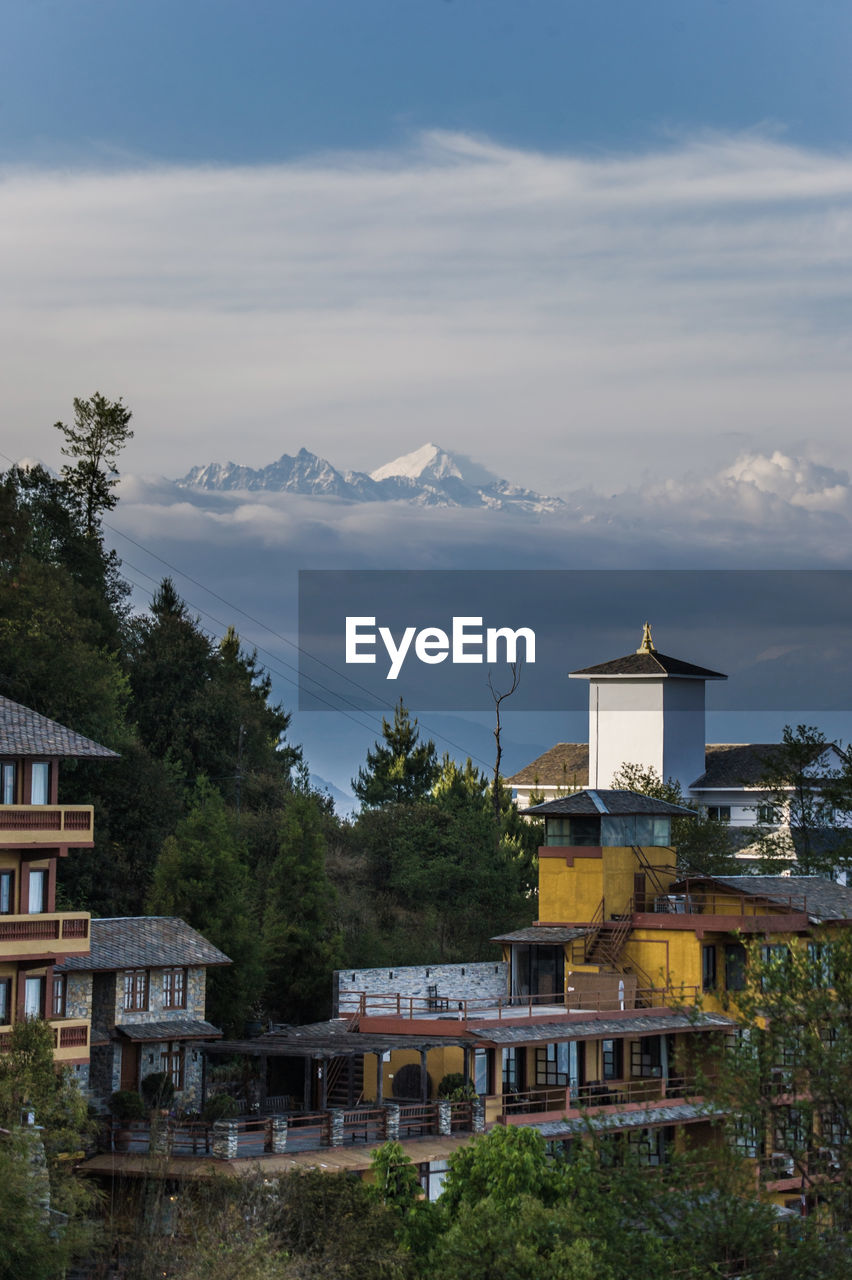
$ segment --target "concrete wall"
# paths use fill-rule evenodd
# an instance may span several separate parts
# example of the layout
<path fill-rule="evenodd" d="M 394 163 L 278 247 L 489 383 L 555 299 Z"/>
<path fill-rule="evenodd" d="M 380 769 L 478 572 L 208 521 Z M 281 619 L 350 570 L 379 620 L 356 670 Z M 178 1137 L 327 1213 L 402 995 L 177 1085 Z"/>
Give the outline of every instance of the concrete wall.
<path fill-rule="evenodd" d="M 447 964 L 354 970 L 350 969 L 335 971 L 333 979 L 333 1006 L 335 1015 L 354 1011 L 357 1007 L 356 993 L 364 992 L 375 995 L 399 994 L 406 997 L 428 998 L 430 987 L 436 987 L 438 998 L 495 1001 L 508 994 L 508 964 L 503 961 L 490 962 L 477 962 L 463 965 Z"/>

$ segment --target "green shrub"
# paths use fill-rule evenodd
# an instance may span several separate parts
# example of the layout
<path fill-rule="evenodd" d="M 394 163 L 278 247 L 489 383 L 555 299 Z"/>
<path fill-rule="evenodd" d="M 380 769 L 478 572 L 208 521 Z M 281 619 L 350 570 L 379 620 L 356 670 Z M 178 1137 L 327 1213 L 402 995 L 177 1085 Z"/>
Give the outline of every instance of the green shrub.
<path fill-rule="evenodd" d="M 120 1090 L 113 1093 L 110 1098 L 109 1109 L 112 1116 L 121 1124 L 128 1124 L 143 1119 L 145 1115 L 145 1105 L 142 1098 L 138 1092 L 131 1090 Z"/>
<path fill-rule="evenodd" d="M 145 1104 L 149 1110 L 160 1110 L 169 1109 L 174 1101 L 175 1093 L 175 1087 L 170 1075 L 164 1072 L 155 1072 L 149 1074 L 142 1079 L 140 1089 Z"/>
<path fill-rule="evenodd" d="M 452 1072 L 445 1075 L 438 1085 L 437 1098 L 455 1101 L 465 1101 L 474 1099 L 478 1096 L 472 1081 L 461 1072 Z"/>
<path fill-rule="evenodd" d="M 233 1118 L 239 1114 L 239 1105 L 233 1097 L 224 1093 L 220 1093 L 207 1098 L 202 1111 L 202 1118 L 208 1122 Z"/>

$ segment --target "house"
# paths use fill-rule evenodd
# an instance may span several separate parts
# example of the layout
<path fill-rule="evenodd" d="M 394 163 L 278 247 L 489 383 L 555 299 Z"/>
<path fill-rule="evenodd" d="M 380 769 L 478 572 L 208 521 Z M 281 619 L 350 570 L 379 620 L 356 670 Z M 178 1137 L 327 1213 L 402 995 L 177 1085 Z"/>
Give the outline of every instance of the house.
<path fill-rule="evenodd" d="M 61 761 L 69 759 L 115 759 L 115 752 L 5 697 L 0 697 L 0 1051 L 9 1039 L 14 1022 L 27 1017 L 44 1017 L 54 1029 L 54 1059 L 81 1071 L 89 1061 L 90 1017 L 87 1007 L 66 1002 L 65 981 L 56 968 L 66 960 L 89 952 L 90 918 L 88 911 L 56 911 L 56 877 L 58 860 L 93 844 L 93 808 L 86 805 L 66 805 L 59 803 L 59 771 Z"/>
<path fill-rule="evenodd" d="M 221 1036 L 220 1030 L 205 1020 L 206 968 L 231 963 L 229 958 L 178 917 L 139 917 L 91 920 L 90 954 L 69 957 L 55 970 L 64 987 L 67 1010 L 89 1013 L 92 1023 L 90 1063 L 81 1080 L 98 1104 L 105 1108 L 114 1090 L 136 1090 L 146 1075 L 165 1071 L 174 1083 L 176 1105 L 187 1111 L 201 1107 L 203 1086 L 203 1057 L 199 1046 Z"/>
<path fill-rule="evenodd" d="M 521 809 L 538 799 L 550 800 L 583 788 L 612 787 L 613 777 L 625 762 L 653 770 L 663 780 L 673 779 L 680 784 L 684 799 L 698 804 L 708 816 L 744 829 L 760 824 L 777 825 L 780 815 L 774 812 L 762 782 L 777 744 L 763 743 L 734 744 L 706 742 L 705 695 L 707 682 L 727 679 L 722 673 L 662 654 L 655 647 L 650 626 L 646 622 L 640 647 L 633 653 L 570 673 L 571 678 L 589 682 L 589 731 L 587 743 L 558 743 L 506 780 Z M 814 762 L 815 770 L 833 768 L 843 762 L 835 746 L 828 745 L 824 760 Z"/>

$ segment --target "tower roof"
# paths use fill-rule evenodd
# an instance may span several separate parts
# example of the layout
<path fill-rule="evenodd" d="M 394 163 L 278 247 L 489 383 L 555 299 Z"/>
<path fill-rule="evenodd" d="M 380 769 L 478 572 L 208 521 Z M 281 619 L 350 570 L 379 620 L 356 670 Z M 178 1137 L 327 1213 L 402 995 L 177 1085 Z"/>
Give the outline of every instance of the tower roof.
<path fill-rule="evenodd" d="M 541 817 L 614 815 L 618 816 L 639 815 L 680 817 L 685 816 L 696 817 L 695 809 L 627 790 L 599 789 L 587 789 L 567 796 L 557 798 L 523 810 L 521 813 Z"/>
<path fill-rule="evenodd" d="M 638 650 L 621 657 L 568 673 L 571 678 L 592 678 L 596 677 L 611 678 L 626 677 L 665 678 L 707 680 L 727 679 L 727 675 L 658 652 L 654 646 L 651 634 L 650 624 L 646 622 L 643 628 L 642 642 Z"/>

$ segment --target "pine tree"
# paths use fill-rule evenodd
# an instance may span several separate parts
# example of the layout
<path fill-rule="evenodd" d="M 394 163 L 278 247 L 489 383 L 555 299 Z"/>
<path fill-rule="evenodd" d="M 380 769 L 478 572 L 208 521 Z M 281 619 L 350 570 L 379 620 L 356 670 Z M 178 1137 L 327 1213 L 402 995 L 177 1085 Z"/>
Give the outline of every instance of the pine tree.
<path fill-rule="evenodd" d="M 439 772 L 435 747 L 432 741 L 421 743 L 416 718 L 413 722 L 401 699 L 394 710 L 393 724 L 382 718 L 382 734 L 384 745 L 377 741 L 374 750 L 367 752 L 366 768 L 361 768 L 356 779 L 351 780 L 354 792 L 365 808 L 373 808 L 392 803 L 403 803 L 417 801 L 428 796 Z"/>
<path fill-rule="evenodd" d="M 118 481 L 117 458 L 120 451 L 134 434 L 129 425 L 132 414 L 120 398 L 113 403 L 97 391 L 89 401 L 74 397 L 74 425 L 57 422 L 54 426 L 65 436 L 66 444 L 61 448 L 62 455 L 76 459 L 75 465 L 63 465 L 62 476 L 68 490 L 76 500 L 88 536 L 93 537 L 99 533 L 102 514 L 116 507 L 117 497 L 113 491 Z"/>

